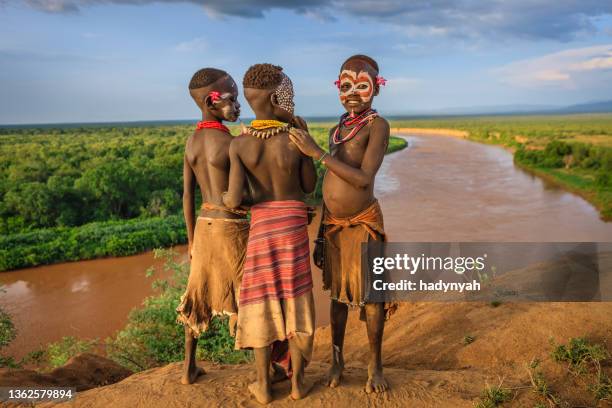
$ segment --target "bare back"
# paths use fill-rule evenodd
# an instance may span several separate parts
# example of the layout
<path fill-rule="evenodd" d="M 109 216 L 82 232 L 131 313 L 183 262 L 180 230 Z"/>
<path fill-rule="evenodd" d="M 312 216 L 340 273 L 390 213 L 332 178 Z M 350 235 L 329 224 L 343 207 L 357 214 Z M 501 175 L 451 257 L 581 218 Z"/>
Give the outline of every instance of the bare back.
<path fill-rule="evenodd" d="M 219 206 L 223 206 L 221 195 L 227 190 L 230 170 L 229 147 L 233 137 L 227 133 L 214 129 L 203 129 L 194 133 L 187 141 L 185 151 L 185 161 L 193 173 L 201 192 L 203 203 L 207 202 Z M 241 216 L 235 214 L 217 210 L 201 210 L 201 215 L 214 218 L 237 218 Z"/>
<path fill-rule="evenodd" d="M 300 151 L 289 139 L 288 133 L 284 132 L 266 139 L 262 139 L 246 134 L 239 136 L 235 141 L 237 154 L 244 167 L 246 177 L 249 183 L 253 203 L 269 201 L 294 200 L 304 200 L 304 188 L 302 180 L 303 162 L 310 159 L 303 155 Z"/>

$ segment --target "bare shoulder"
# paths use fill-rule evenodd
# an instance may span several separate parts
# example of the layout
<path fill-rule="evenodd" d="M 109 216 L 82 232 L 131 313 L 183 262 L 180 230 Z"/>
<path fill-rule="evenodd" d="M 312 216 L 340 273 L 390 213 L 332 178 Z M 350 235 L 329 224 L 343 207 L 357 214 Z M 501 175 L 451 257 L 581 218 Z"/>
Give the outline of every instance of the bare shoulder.
<path fill-rule="evenodd" d="M 252 136 L 245 134 L 241 134 L 241 135 L 233 137 L 232 138 L 230 145 L 230 151 L 233 151 L 237 153 L 241 153 L 241 152 L 246 150 L 249 148 L 248 146 L 252 140 Z"/>
<path fill-rule="evenodd" d="M 189 145 L 194 139 L 197 135 L 197 132 L 195 131 L 189 135 L 186 139 L 186 145 Z"/>
<path fill-rule="evenodd" d="M 388 121 L 384 118 L 380 116 L 378 116 L 372 121 L 371 130 L 372 130 L 378 133 L 379 132 L 384 134 L 389 135 L 390 131 L 390 126 Z"/>
<path fill-rule="evenodd" d="M 185 152 L 187 152 L 191 150 L 193 145 L 194 140 L 196 136 L 196 132 L 193 132 L 191 135 L 186 138 L 185 143 Z"/>

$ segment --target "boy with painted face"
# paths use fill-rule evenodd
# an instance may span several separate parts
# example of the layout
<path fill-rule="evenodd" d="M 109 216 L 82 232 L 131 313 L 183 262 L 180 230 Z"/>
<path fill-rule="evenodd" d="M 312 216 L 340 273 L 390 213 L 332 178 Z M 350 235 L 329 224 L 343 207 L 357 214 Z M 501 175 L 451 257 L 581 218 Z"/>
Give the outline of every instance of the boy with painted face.
<path fill-rule="evenodd" d="M 251 226 L 241 288 L 236 337 L 236 348 L 254 348 L 257 381 L 249 386 L 250 391 L 261 404 L 272 400 L 269 369 L 277 344 L 288 339 L 292 378 L 291 398 L 298 400 L 304 397 L 310 389 L 304 381 L 304 367 L 311 357 L 314 331 L 314 307 L 307 226 L 308 220 L 307 208 L 304 202 L 305 194 L 314 191 L 317 178 L 312 159 L 302 153 L 289 139 L 289 129 L 293 126 L 305 127 L 303 120 L 294 116 L 293 89 L 291 81 L 280 67 L 269 64 L 255 64 L 248 69 L 243 80 L 244 94 L 256 117 L 245 131 L 233 141 L 230 148 L 231 168 L 229 189 L 223 203 L 232 208 L 240 205 L 242 185 L 247 178 L 253 203 L 251 210 Z"/>
<path fill-rule="evenodd" d="M 344 336 L 349 305 L 361 307 L 361 319 L 365 320 L 370 347 L 370 359 L 368 367 L 368 378 L 365 388 L 365 392 L 383 392 L 389 387 L 383 373 L 381 352 L 384 322 L 396 306 L 380 303 L 365 303 L 362 296 L 361 244 L 370 240 L 386 240 L 381 209 L 373 193 L 376 174 L 382 163 L 389 142 L 389 123 L 371 108 L 374 96 L 378 95 L 380 86 L 385 84 L 384 78 L 378 76 L 378 65 L 372 58 L 362 55 L 354 55 L 346 60 L 342 65 L 338 79 L 335 83 L 339 90 L 340 101 L 347 112 L 340 119 L 339 124 L 330 131 L 329 144 L 330 154 L 321 149 L 306 131 L 292 130 L 291 138 L 303 153 L 323 163 L 327 169 L 323 183 L 324 213 L 315 248 L 314 261 L 317 266 L 323 269 L 324 287 L 331 291 L 332 365 L 329 374 L 328 385 L 335 388 L 340 382 L 344 366 L 343 353 Z"/>
<path fill-rule="evenodd" d="M 230 75 L 220 69 L 206 68 L 198 71 L 193 75 L 189 85 L 190 94 L 202 113 L 202 120 L 198 123 L 195 131 L 186 141 L 183 172 L 184 183 L 183 204 L 191 262 L 187 288 L 177 309 L 177 321 L 185 325 L 185 357 L 184 370 L 181 380 L 182 384 L 192 384 L 204 371 L 196 365 L 195 356 L 197 339 L 201 333 L 207 330 L 211 319 L 215 315 L 230 315 L 230 323 L 236 320 L 240 282 L 248 237 L 249 224 L 244 211 L 223 207 L 221 194 L 227 189 L 230 170 L 229 147 L 233 138 L 222 120 L 236 121 L 240 112 L 240 105 L 237 100 L 238 92 L 236 84 Z M 194 197 L 196 182 L 200 188 L 203 203 L 199 216 L 195 220 Z"/>

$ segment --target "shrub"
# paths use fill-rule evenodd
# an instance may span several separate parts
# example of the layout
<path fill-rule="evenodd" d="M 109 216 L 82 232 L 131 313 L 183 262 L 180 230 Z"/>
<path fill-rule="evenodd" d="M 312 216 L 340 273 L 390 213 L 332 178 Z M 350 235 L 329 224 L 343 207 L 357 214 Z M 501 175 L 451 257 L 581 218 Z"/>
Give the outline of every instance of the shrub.
<path fill-rule="evenodd" d="M 71 336 L 67 337 L 64 337 L 59 341 L 48 344 L 46 350 L 42 359 L 52 368 L 56 368 L 64 365 L 71 358 L 81 353 L 88 352 L 96 345 L 97 341 L 95 340 L 81 340 Z"/>
<path fill-rule="evenodd" d="M 9 314 L 0 308 L 0 350 L 8 345 L 15 339 L 17 332 L 11 319 Z M 0 355 L 0 367 L 15 367 L 19 364 L 11 357 Z M 0 292 L 5 290 L 0 286 Z"/>
<path fill-rule="evenodd" d="M 155 250 L 155 257 L 167 259 L 163 269 L 172 273 L 171 278 L 154 280 L 153 287 L 159 292 L 155 295 L 148 297 L 141 307 L 133 309 L 129 315 L 127 324 L 114 338 L 106 339 L 107 353 L 110 358 L 133 371 L 138 371 L 169 363 L 184 360 L 184 327 L 176 322 L 176 308 L 185 289 L 189 272 L 187 264 L 175 262 L 176 254 L 170 250 Z M 227 320 L 215 318 L 207 332 L 200 336 L 197 354 L 198 358 L 224 363 L 238 363 L 250 360 L 250 353 L 234 350 L 234 340 L 229 335 Z M 149 270 L 148 275 L 152 275 L 153 271 Z"/>

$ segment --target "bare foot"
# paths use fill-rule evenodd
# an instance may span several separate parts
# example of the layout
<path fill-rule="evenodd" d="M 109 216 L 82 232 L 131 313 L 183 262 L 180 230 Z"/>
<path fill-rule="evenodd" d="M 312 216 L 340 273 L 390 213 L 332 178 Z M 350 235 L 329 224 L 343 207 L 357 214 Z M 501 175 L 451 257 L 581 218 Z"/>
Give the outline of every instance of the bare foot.
<path fill-rule="evenodd" d="M 203 368 L 196 366 L 192 366 L 194 367 L 190 367 L 187 371 L 183 373 L 183 375 L 181 379 L 181 383 L 185 385 L 191 384 L 195 382 L 198 377 L 205 374 L 205 370 Z"/>
<path fill-rule="evenodd" d="M 339 385 L 342 378 L 343 368 L 343 363 L 334 361 L 328 373 L 327 384 L 329 387 L 334 388 Z"/>
<path fill-rule="evenodd" d="M 266 405 L 272 401 L 272 396 L 270 387 L 261 386 L 259 382 L 254 382 L 248 385 L 249 390 L 260 404 Z"/>
<path fill-rule="evenodd" d="M 283 367 L 276 363 L 272 363 L 271 365 L 270 376 L 270 380 L 272 384 L 273 384 L 284 381 L 289 379 L 288 375 Z"/>
<path fill-rule="evenodd" d="M 292 381 L 292 388 L 290 396 L 294 400 L 298 400 L 306 397 L 312 388 L 314 384 L 308 382 L 300 381 Z"/>
<path fill-rule="evenodd" d="M 369 394 L 370 393 L 381 393 L 386 391 L 389 387 L 388 383 L 383 375 L 382 368 L 380 369 L 375 369 L 373 373 L 369 375 L 368 379 L 365 386 L 365 392 Z"/>

